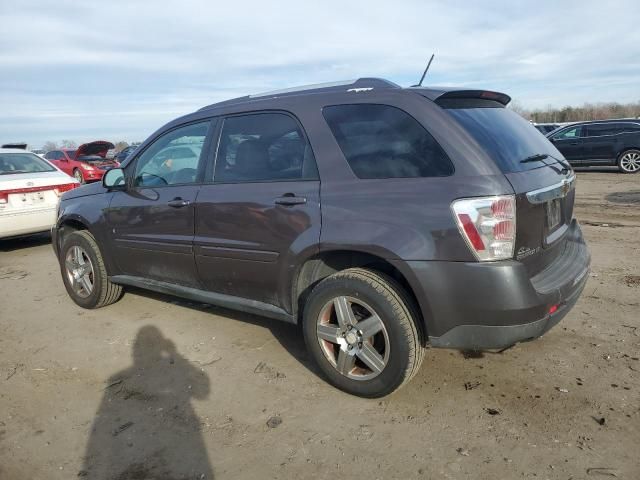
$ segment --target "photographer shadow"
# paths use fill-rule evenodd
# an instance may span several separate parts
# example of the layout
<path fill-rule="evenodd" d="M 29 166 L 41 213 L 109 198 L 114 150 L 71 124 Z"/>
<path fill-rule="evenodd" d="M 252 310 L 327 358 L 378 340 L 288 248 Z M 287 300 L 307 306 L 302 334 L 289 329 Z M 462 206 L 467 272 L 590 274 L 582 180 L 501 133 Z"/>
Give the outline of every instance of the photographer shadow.
<path fill-rule="evenodd" d="M 81 471 L 77 477 L 100 480 L 169 479 L 214 479 L 213 471 L 209 461 L 201 430 L 201 423 L 191 403 L 192 399 L 205 399 L 209 393 L 209 377 L 178 353 L 173 342 L 163 336 L 159 329 L 153 326 L 145 326 L 139 330 L 133 348 L 133 365 L 109 378 L 101 403 L 92 426 Z"/>

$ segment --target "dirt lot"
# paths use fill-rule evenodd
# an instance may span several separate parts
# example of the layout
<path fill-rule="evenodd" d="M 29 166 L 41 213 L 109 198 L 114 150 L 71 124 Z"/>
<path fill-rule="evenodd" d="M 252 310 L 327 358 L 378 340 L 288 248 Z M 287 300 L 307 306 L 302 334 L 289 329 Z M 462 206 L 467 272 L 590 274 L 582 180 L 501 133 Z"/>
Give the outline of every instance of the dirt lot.
<path fill-rule="evenodd" d="M 584 294 L 569 316 L 541 340 L 517 346 L 501 354 L 467 355 L 453 351 L 429 350 L 421 371 L 408 386 L 384 400 L 364 400 L 341 393 L 321 380 L 309 363 L 297 328 L 273 321 L 139 291 L 129 291 L 119 303 L 97 311 L 81 310 L 67 297 L 48 238 L 0 242 L 0 476 L 1 480 L 95 478 L 99 479 L 322 478 L 410 478 L 539 479 L 640 478 L 640 187 L 640 177 L 590 171 L 579 173 L 576 215 L 581 222 L 593 255 L 593 270 Z"/>

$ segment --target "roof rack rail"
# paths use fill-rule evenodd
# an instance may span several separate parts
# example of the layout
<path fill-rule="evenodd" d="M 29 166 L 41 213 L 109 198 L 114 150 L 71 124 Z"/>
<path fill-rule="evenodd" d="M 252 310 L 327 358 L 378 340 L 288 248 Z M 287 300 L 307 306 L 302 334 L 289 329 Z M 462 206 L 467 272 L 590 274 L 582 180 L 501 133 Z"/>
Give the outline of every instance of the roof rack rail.
<path fill-rule="evenodd" d="M 353 80 L 340 81 L 307 85 L 271 91 L 240 97 L 206 106 L 199 110 L 205 110 L 222 106 L 245 102 L 255 100 L 308 93 L 340 92 L 341 91 L 366 91 L 376 89 L 389 89 L 402 88 L 398 85 L 385 79 L 365 77 Z"/>

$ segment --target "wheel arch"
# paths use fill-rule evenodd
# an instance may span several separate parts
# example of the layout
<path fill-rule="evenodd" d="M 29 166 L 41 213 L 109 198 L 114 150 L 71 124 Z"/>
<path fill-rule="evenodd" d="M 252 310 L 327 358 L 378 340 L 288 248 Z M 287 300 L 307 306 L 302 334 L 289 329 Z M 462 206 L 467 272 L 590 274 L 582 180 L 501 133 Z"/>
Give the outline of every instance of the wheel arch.
<path fill-rule="evenodd" d="M 312 289 L 323 279 L 337 272 L 350 268 L 359 267 L 375 271 L 386 275 L 394 279 L 403 289 L 411 305 L 407 306 L 418 315 L 416 319 L 425 333 L 424 338 L 428 338 L 429 308 L 425 303 L 425 299 L 419 301 L 415 283 L 411 281 L 412 276 L 405 269 L 404 273 L 399 261 L 392 261 L 371 253 L 362 251 L 345 249 L 336 249 L 316 253 L 305 260 L 297 271 L 292 284 L 292 314 L 298 322 L 304 310 L 304 305 Z"/>

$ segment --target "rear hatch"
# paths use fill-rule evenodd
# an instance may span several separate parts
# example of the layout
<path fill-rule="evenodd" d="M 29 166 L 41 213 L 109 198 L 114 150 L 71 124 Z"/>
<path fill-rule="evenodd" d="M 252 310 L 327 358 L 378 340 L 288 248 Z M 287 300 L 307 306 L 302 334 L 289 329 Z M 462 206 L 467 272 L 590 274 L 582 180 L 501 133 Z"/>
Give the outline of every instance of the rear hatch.
<path fill-rule="evenodd" d="M 575 175 L 561 153 L 529 122 L 516 113 L 504 107 L 509 100 L 508 96 L 494 92 L 472 91 L 455 91 L 441 96 L 436 100 L 473 138 L 492 158 L 511 184 L 516 195 L 516 232 L 515 259 L 523 263 L 532 278 L 547 267 L 566 249 L 566 241 L 572 223 L 575 188 Z"/>

